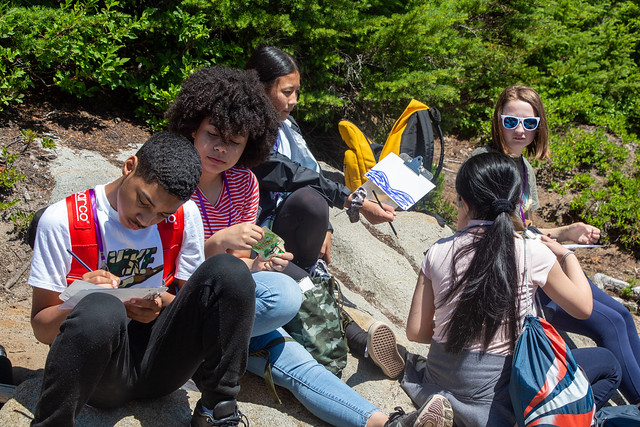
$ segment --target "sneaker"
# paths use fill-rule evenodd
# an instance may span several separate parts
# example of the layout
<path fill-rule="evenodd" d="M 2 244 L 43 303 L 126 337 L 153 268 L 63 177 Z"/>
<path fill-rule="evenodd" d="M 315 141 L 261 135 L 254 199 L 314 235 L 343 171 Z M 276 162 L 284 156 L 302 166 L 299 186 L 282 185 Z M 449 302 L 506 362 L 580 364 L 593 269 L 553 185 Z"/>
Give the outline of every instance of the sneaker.
<path fill-rule="evenodd" d="M 453 411 L 450 403 L 447 398 L 439 394 L 435 394 L 423 405 L 421 409 L 407 414 L 401 407 L 396 407 L 395 412 L 390 415 L 387 423 L 385 423 L 385 427 L 453 427 Z"/>
<path fill-rule="evenodd" d="M 318 259 L 316 263 L 310 267 L 308 269 L 309 276 L 313 278 L 318 277 L 330 278 L 331 276 L 328 270 L 328 267 L 326 263 L 323 259 Z"/>
<path fill-rule="evenodd" d="M 375 321 L 369 328 L 367 334 L 367 349 L 369 356 L 375 364 L 379 366 L 386 376 L 393 379 L 396 378 L 404 372 L 405 362 L 398 351 L 396 337 L 391 328 L 386 324 L 380 321 Z"/>
<path fill-rule="evenodd" d="M 198 401 L 191 420 L 191 427 L 225 426 L 237 426 L 241 425 L 246 427 L 250 426 L 247 417 L 239 411 L 236 400 L 232 400 L 219 402 L 213 409 L 213 416 L 202 409 L 201 401 Z"/>

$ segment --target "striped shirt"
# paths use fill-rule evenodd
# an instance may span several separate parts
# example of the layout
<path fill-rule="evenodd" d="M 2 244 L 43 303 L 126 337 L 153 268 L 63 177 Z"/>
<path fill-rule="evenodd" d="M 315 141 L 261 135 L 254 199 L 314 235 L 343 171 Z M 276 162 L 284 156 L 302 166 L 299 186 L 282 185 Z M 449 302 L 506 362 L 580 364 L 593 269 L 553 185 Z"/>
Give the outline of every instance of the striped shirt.
<path fill-rule="evenodd" d="M 259 199 L 259 190 L 257 178 L 248 168 L 233 167 L 225 172 L 228 186 L 224 186 L 216 203 L 212 204 L 203 193 L 198 190 L 192 194 L 191 198 L 198 206 L 203 223 L 205 240 L 216 232 L 231 225 L 246 222 L 255 223 L 257 214 Z M 206 215 L 202 210 L 206 208 Z M 200 203 L 201 196 L 203 204 Z"/>

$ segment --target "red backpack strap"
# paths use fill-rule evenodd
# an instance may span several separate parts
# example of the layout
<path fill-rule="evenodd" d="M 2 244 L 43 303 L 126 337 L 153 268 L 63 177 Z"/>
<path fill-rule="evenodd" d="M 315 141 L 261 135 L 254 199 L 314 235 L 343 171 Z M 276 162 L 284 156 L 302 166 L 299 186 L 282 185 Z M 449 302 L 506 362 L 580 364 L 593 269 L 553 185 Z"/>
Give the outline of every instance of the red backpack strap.
<path fill-rule="evenodd" d="M 176 212 L 161 222 L 157 226 L 161 239 L 163 250 L 163 256 L 164 270 L 163 275 L 166 285 L 169 286 L 174 280 L 174 276 L 176 269 L 176 264 L 182 243 L 183 239 L 184 223 L 184 211 L 182 205 Z"/>
<path fill-rule="evenodd" d="M 66 198 L 69 228 L 72 251 L 90 267 L 94 269 L 98 269 L 98 247 L 96 235 L 95 223 L 91 201 L 91 193 L 95 190 L 91 189 L 71 195 Z M 71 283 L 75 280 L 81 279 L 87 271 L 75 258 L 72 257 L 71 268 L 67 276 L 67 284 Z"/>

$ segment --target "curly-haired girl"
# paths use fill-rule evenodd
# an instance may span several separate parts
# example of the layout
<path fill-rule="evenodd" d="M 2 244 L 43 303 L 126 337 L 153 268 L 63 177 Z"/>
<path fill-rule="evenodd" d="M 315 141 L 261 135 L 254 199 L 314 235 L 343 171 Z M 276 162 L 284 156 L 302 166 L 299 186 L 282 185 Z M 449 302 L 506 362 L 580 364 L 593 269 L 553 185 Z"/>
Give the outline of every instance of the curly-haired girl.
<path fill-rule="evenodd" d="M 209 257 L 220 252 L 231 252 L 243 258 L 252 270 L 259 270 L 252 275 L 256 283 L 256 311 L 249 353 L 253 353 L 270 345 L 270 359 L 273 382 L 291 391 L 301 403 L 322 420 L 339 426 L 378 426 L 425 425 L 420 420 L 439 415 L 432 415 L 439 401 L 428 403 L 421 410 L 406 414 L 402 411 L 389 416 L 377 408 L 321 365 L 298 343 L 290 339 L 281 327 L 294 316 L 300 305 L 301 293 L 297 283 L 287 275 L 279 273 L 288 265 L 291 253 L 281 254 L 269 261 L 251 260 L 247 255 L 248 250 L 262 238 L 262 229 L 255 224 L 258 205 L 258 189 L 256 177 L 245 167 L 264 160 L 275 140 L 279 124 L 275 111 L 254 72 L 240 71 L 222 67 L 212 67 L 199 70 L 185 80 L 175 102 L 166 114 L 170 130 L 182 134 L 191 139 L 201 156 L 203 171 L 198 188 L 192 197 L 200 209 L 204 225 L 205 239 L 205 255 Z M 196 412 L 199 427 L 222 422 L 209 408 L 205 408 L 199 402 Z M 249 357 L 247 369 L 257 375 L 264 376 L 267 359 L 256 355 Z M 232 424 L 239 422 L 239 414 L 236 408 L 225 420 Z"/>

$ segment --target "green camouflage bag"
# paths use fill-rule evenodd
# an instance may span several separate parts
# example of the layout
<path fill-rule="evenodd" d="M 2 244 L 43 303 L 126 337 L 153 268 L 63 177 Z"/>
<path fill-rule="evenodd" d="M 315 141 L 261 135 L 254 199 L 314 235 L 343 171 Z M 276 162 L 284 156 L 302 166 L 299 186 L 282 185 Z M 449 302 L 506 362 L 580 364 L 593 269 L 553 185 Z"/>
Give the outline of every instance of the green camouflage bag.
<path fill-rule="evenodd" d="M 347 362 L 347 346 L 340 314 L 340 308 L 341 295 L 338 281 L 332 277 L 312 277 L 314 286 L 303 293 L 302 305 L 298 313 L 284 328 L 292 338 L 305 347 L 316 360 L 334 374 L 340 377 Z"/>

